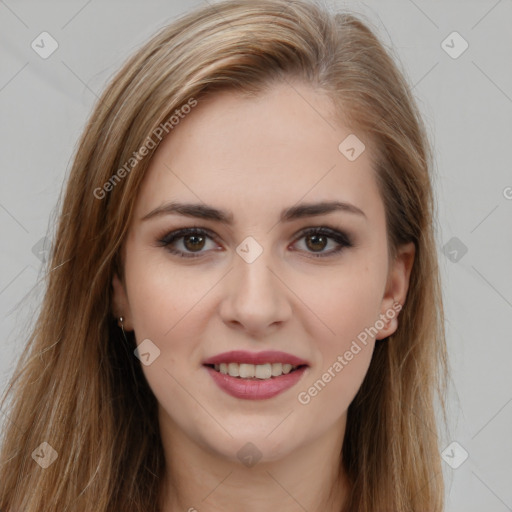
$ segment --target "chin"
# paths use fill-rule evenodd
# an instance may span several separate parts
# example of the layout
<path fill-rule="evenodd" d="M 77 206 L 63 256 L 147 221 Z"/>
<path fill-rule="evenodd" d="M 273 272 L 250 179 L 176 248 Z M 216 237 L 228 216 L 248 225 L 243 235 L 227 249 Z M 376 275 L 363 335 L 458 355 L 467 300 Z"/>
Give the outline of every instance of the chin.
<path fill-rule="evenodd" d="M 272 429 L 267 429 L 263 432 L 255 429 L 247 429 L 244 434 L 239 432 L 232 438 L 213 441 L 205 441 L 213 452 L 218 456 L 231 462 L 236 462 L 241 463 L 247 467 L 251 467 L 256 463 L 261 464 L 261 463 L 277 461 L 287 456 L 298 448 L 295 442 L 293 444 L 278 436 L 269 435 Z"/>

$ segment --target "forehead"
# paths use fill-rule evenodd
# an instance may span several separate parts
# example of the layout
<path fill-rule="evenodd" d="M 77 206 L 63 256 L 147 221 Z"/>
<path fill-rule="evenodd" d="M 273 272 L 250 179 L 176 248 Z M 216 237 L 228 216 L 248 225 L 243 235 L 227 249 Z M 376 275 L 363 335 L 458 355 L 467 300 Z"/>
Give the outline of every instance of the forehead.
<path fill-rule="evenodd" d="M 223 208 L 227 206 L 239 217 L 276 212 L 300 201 L 341 200 L 350 201 L 362 209 L 379 214 L 383 212 L 371 161 L 371 146 L 360 133 L 358 138 L 366 147 L 353 162 L 347 157 L 345 140 L 359 153 L 362 148 L 352 132 L 335 117 L 333 104 L 327 96 L 316 92 L 306 85 L 284 83 L 272 86 L 269 90 L 255 97 L 246 97 L 231 91 L 223 91 L 209 97 L 185 116 L 162 143 L 154 155 L 142 185 L 136 210 L 139 216 L 167 201 L 174 200 L 200 201 Z"/>

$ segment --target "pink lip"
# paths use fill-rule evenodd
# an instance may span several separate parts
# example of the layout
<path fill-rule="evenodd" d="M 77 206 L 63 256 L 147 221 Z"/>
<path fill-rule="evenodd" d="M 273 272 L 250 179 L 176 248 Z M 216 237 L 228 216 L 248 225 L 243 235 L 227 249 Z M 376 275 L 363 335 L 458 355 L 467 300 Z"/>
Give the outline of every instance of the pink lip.
<path fill-rule="evenodd" d="M 287 353 L 278 351 L 273 351 L 251 352 L 238 350 L 236 351 L 225 352 L 209 358 L 203 361 L 203 365 L 211 365 L 223 363 L 229 363 L 233 362 L 258 365 L 256 364 L 277 363 L 290 364 L 294 366 L 309 365 L 307 361 Z"/>
<path fill-rule="evenodd" d="M 209 366 L 205 367 L 215 382 L 223 391 L 236 398 L 252 400 L 259 400 L 271 398 L 281 393 L 295 385 L 301 378 L 308 367 L 303 366 L 287 374 L 265 380 L 255 379 L 243 379 L 220 373 Z"/>

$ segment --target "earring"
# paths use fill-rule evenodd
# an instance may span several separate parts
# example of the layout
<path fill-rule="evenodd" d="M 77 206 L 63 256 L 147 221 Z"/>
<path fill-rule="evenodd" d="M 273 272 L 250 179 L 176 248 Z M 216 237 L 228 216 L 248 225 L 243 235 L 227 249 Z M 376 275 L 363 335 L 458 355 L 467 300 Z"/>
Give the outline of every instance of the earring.
<path fill-rule="evenodd" d="M 123 325 L 124 319 L 125 318 L 121 316 L 120 318 L 119 316 L 119 321 L 121 325 L 120 326 L 122 330 L 123 336 L 127 344 L 128 342 L 124 329 Z"/>

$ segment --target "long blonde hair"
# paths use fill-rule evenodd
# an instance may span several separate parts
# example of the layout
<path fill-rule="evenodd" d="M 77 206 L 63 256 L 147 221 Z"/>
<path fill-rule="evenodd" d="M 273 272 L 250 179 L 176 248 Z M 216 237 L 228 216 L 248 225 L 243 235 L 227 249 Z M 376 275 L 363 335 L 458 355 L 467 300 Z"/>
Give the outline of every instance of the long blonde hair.
<path fill-rule="evenodd" d="M 165 467 L 157 417 L 156 401 L 133 354 L 135 339 L 124 342 L 111 310 L 113 272 L 123 273 L 120 251 L 143 177 L 157 144 L 150 148 L 146 141 L 183 105 L 225 88 L 255 94 L 279 80 L 299 79 L 332 97 L 340 120 L 372 142 L 377 155 L 375 170 L 386 211 L 389 246 L 392 254 L 399 244 L 411 241 L 417 246 L 407 299 L 401 312 L 398 330 L 386 340 L 377 343 L 369 371 L 349 410 L 341 463 L 348 474 L 352 489 L 347 509 L 353 512 L 442 511 L 444 494 L 434 403 L 437 397 L 444 408 L 446 361 L 443 311 L 433 224 L 432 156 L 425 130 L 409 86 L 400 69 L 364 21 L 349 12 L 336 12 L 304 0 L 229 0 L 200 8 L 162 29 L 124 64 L 99 100 L 81 138 L 68 179 L 45 278 L 46 289 L 39 315 L 1 404 L 12 397 L 1 449 L 0 508 L 3 512 L 92 512 L 157 512 Z M 56 461 L 43 470 L 30 455 L 45 441 L 58 453 Z M 147 154 L 135 163 L 131 159 L 145 145 Z"/>

